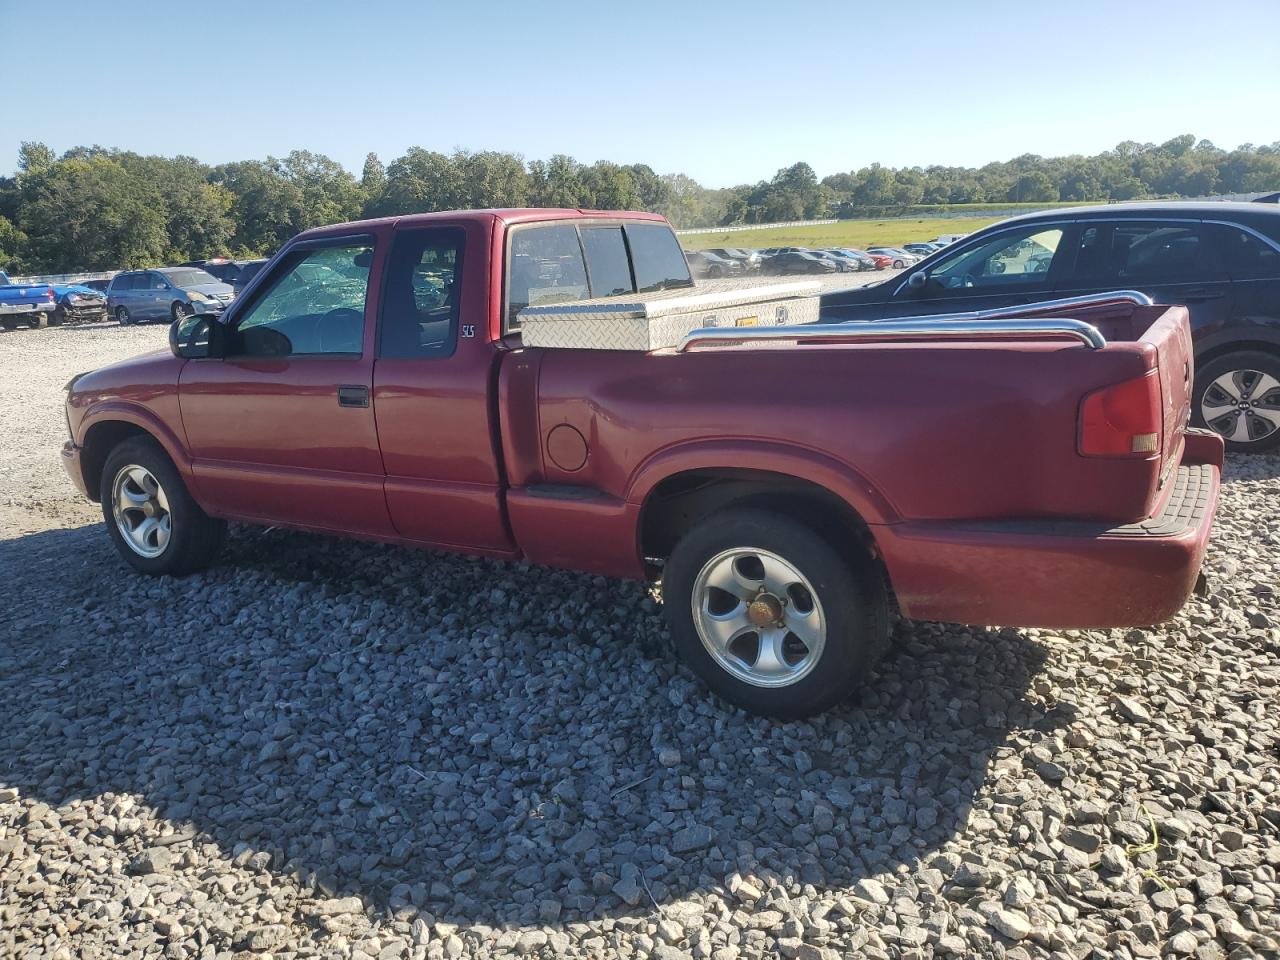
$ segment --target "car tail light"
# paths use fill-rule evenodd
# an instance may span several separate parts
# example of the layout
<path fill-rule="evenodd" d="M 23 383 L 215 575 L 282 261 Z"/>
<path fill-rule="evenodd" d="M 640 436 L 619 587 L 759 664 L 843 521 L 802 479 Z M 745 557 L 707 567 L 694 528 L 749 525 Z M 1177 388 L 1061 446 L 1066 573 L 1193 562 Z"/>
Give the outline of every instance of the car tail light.
<path fill-rule="evenodd" d="M 1079 438 L 1079 453 L 1089 456 L 1128 457 L 1147 457 L 1160 451 L 1161 412 L 1160 383 L 1155 370 L 1146 375 L 1095 391 L 1085 396 L 1081 406 Z"/>
<path fill-rule="evenodd" d="M 50 300 L 55 300 L 55 292 L 53 288 L 49 287 L 46 292 L 46 298 Z"/>

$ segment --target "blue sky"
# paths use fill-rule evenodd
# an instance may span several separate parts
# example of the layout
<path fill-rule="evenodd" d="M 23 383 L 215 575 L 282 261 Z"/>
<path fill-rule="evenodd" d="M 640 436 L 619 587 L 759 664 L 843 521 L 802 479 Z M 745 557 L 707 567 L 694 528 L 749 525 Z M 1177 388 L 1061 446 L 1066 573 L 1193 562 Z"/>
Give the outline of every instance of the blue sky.
<path fill-rule="evenodd" d="M 59 152 L 78 144 L 99 144 L 149 153 L 193 155 L 210 163 L 279 155 L 299 147 L 330 155 L 356 172 L 371 149 L 388 163 L 410 146 L 508 150 L 535 160 L 561 151 L 584 161 L 646 162 L 660 172 L 684 172 L 710 187 L 757 181 L 798 160 L 807 160 L 821 176 L 866 165 L 979 164 L 1023 154 L 1095 153 L 1126 139 L 1159 142 L 1187 132 L 1225 147 L 1280 141 L 1280 4 L 1277 0 L 986 2 L 867 0 L 859 2 L 612 2 L 381 0 L 221 0 L 217 3 L 0 0 L 0 35 L 47 40 L 50 61 L 6 70 L 0 136 L 0 172 L 14 169 L 20 140 L 43 140 Z"/>

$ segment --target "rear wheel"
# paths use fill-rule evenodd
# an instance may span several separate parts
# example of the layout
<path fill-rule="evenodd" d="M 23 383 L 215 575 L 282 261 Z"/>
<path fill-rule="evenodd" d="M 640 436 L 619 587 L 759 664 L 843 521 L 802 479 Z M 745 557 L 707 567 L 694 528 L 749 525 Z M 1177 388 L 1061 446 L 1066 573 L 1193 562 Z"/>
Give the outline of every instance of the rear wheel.
<path fill-rule="evenodd" d="M 1263 452 L 1280 447 L 1280 356 L 1259 350 L 1247 350 L 1220 356 L 1202 365 L 1196 372 L 1193 399 L 1193 421 L 1199 426 L 1205 426 L 1223 436 L 1228 449 L 1234 452 Z"/>
<path fill-rule="evenodd" d="M 115 315 L 117 320 L 120 325 L 130 325 L 134 322 L 127 308 L 123 306 L 118 306 L 115 311 Z"/>
<path fill-rule="evenodd" d="M 104 518 L 110 535 L 119 553 L 134 569 L 149 575 L 183 575 L 203 569 L 215 558 L 225 536 L 226 523 L 209 517 L 191 497 L 178 471 L 162 448 L 153 439 L 140 437 L 125 441 L 112 450 L 103 469 L 99 492 Z"/>
<path fill-rule="evenodd" d="M 663 573 L 664 608 L 679 654 L 717 695 L 753 713 L 795 719 L 819 713 L 842 701 L 864 679 L 888 645 L 887 590 L 878 570 L 865 554 L 846 557 L 810 528 L 781 514 L 745 507 L 727 509 L 708 517 L 691 529 L 676 546 Z"/>
<path fill-rule="evenodd" d="M 46 313 L 38 312 L 27 316 L 26 320 L 27 324 L 30 329 L 40 329 L 45 328 L 48 324 L 48 317 Z"/>
<path fill-rule="evenodd" d="M 0 319 L 0 324 L 5 330 L 12 331 L 17 329 L 19 320 L 15 317 L 5 317 Z"/>

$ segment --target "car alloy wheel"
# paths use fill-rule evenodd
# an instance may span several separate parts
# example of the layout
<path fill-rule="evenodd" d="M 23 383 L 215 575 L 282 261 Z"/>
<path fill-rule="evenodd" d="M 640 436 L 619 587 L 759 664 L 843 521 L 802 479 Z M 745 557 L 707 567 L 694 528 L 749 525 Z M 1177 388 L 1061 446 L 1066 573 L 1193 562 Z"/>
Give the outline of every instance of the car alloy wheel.
<path fill-rule="evenodd" d="M 811 583 L 795 566 L 773 552 L 753 547 L 742 547 L 723 551 L 706 562 L 696 578 L 691 602 L 695 626 L 705 649 L 726 672 L 755 687 L 784 687 L 803 679 L 821 659 L 827 634 L 823 608 Z"/>
<path fill-rule="evenodd" d="M 1225 372 L 1212 380 L 1201 397 L 1200 414 L 1206 425 L 1229 441 L 1236 443 L 1254 443 L 1270 437 L 1280 429 L 1280 380 L 1265 371 L 1246 368 Z"/>
<path fill-rule="evenodd" d="M 194 314 L 194 309 L 188 304 L 180 302 L 175 302 L 172 309 L 172 316 L 175 321 L 179 321 Z"/>
<path fill-rule="evenodd" d="M 126 307 L 121 306 L 116 308 L 116 319 L 120 325 L 129 325 L 132 323 L 132 319 Z"/>
<path fill-rule="evenodd" d="M 144 467 L 136 464 L 127 464 L 119 469 L 112 484 L 112 511 L 115 522 L 125 544 L 142 558 L 160 557 L 168 546 L 172 533 L 172 518 L 167 495 L 153 474 Z"/>

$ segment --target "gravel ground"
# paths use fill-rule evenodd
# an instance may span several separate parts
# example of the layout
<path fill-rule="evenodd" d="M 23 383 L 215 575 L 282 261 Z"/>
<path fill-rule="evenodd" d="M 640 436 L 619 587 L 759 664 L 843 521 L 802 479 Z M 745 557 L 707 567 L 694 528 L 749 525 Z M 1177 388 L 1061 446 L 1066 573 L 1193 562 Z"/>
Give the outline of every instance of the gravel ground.
<path fill-rule="evenodd" d="M 59 467 L 61 386 L 72 373 L 164 343 L 165 329 L 100 327 L 0 334 L 5 450 L 0 481 L 0 956 L 21 958 L 314 956 L 799 957 L 1255 957 L 1280 951 L 1280 603 L 1280 456 L 1230 461 L 1209 566 L 1217 591 L 1159 629 L 1065 633 L 897 623 L 895 653 L 848 706 L 808 723 L 774 724 L 718 704 L 674 661 L 654 596 L 637 584 L 276 531 L 236 530 L 223 565 L 185 581 L 131 577 L 111 550 L 94 507 L 81 503 Z"/>

